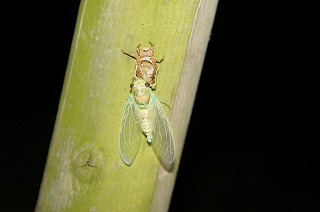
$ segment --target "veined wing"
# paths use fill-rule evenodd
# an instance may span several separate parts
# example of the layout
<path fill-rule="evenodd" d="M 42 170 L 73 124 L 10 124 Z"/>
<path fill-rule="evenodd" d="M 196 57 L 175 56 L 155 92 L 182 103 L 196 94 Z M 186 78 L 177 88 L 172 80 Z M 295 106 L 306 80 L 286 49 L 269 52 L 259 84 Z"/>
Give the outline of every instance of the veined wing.
<path fill-rule="evenodd" d="M 171 129 L 169 122 L 161 105 L 160 101 L 158 97 L 152 93 L 151 95 L 152 103 L 151 101 L 152 107 L 152 109 L 155 111 L 156 115 L 154 132 L 153 139 L 151 143 L 153 147 L 154 151 L 162 164 L 165 165 L 169 165 L 174 161 L 175 157 L 175 146 L 173 137 Z"/>
<path fill-rule="evenodd" d="M 121 124 L 120 135 L 120 139 L 119 143 L 120 147 L 120 154 L 122 159 L 127 165 L 131 165 L 135 158 L 138 152 L 142 138 L 141 137 L 142 131 L 141 133 L 140 122 L 140 114 L 139 110 L 138 105 L 136 105 L 133 95 L 131 94 L 128 98 L 126 104 Z"/>

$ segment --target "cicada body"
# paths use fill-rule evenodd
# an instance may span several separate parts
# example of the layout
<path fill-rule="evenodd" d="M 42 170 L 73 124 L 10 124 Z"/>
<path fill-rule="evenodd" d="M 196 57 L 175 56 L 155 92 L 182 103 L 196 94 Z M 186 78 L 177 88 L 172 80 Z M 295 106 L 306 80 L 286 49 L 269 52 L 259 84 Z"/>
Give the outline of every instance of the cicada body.
<path fill-rule="evenodd" d="M 152 146 L 155 153 L 162 164 L 169 165 L 175 160 L 175 149 L 173 137 L 169 122 L 162 107 L 159 99 L 152 91 L 150 87 L 146 85 L 146 82 L 142 79 L 136 77 L 131 87 L 131 93 L 127 100 L 121 124 L 120 139 L 120 154 L 122 159 L 127 165 L 131 165 L 137 154 L 140 146 L 142 133 L 146 136 L 148 143 Z"/>
<path fill-rule="evenodd" d="M 133 82 L 136 77 L 143 78 L 145 82 L 149 84 L 152 89 L 155 89 L 156 85 L 156 78 L 158 71 L 157 63 L 161 63 L 164 59 L 163 58 L 158 60 L 154 56 L 154 46 L 150 41 L 149 43 L 151 47 L 146 47 L 140 48 L 140 45 L 137 46 L 137 51 L 136 51 L 138 56 L 135 56 L 129 53 L 122 51 L 125 54 L 135 59 L 136 61 L 136 65 L 135 72 L 133 78 Z"/>

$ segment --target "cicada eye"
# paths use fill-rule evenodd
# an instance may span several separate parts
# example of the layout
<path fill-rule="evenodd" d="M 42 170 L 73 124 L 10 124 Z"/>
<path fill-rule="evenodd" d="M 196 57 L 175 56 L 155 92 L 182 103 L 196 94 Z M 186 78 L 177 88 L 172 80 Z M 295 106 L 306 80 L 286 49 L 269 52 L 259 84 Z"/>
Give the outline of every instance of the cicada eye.
<path fill-rule="evenodd" d="M 133 88 L 134 86 L 134 84 L 132 82 L 130 85 L 130 88 Z"/>
<path fill-rule="evenodd" d="M 150 85 L 147 81 L 145 84 L 146 87 L 150 87 Z"/>

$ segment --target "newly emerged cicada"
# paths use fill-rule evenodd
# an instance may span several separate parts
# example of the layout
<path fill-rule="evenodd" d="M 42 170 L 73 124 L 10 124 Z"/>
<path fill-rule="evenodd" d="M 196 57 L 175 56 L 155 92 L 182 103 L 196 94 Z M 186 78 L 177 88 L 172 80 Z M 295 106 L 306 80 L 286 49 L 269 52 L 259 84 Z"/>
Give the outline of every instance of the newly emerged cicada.
<path fill-rule="evenodd" d="M 137 46 L 137 56 L 135 56 L 122 50 L 120 51 L 125 54 L 135 59 L 136 61 L 136 65 L 135 72 L 133 76 L 132 81 L 133 82 L 136 77 L 138 77 L 144 79 L 146 83 L 148 83 L 152 89 L 155 89 L 156 83 L 156 78 L 158 71 L 157 63 L 161 63 L 164 59 L 165 58 L 157 59 L 154 56 L 154 46 L 150 41 L 149 43 L 151 47 L 146 47 L 140 48 L 141 44 Z"/>
<path fill-rule="evenodd" d="M 135 78 L 131 87 L 131 93 L 127 100 L 121 124 L 120 137 L 120 154 L 122 159 L 127 165 L 131 165 L 137 155 L 142 139 L 142 134 L 144 134 L 148 143 L 152 146 L 154 151 L 161 163 L 166 166 L 171 164 L 175 158 L 175 147 L 170 125 L 158 97 L 153 93 L 151 89 L 143 79 L 139 78 Z"/>

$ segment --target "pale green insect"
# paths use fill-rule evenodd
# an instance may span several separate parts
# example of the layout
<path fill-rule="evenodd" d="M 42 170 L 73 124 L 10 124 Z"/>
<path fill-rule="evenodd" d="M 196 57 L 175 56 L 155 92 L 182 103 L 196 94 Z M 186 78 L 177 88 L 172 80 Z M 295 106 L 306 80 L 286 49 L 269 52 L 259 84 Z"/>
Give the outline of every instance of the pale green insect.
<path fill-rule="evenodd" d="M 131 93 L 127 100 L 121 124 L 120 137 L 120 155 L 125 164 L 131 165 L 137 155 L 142 139 L 141 135 L 144 134 L 147 138 L 148 143 L 152 146 L 154 151 L 161 163 L 166 166 L 171 164 L 175 158 L 175 150 L 174 141 L 170 125 L 162 107 L 159 99 L 151 90 L 147 83 L 141 78 L 136 78 L 131 86 Z"/>

